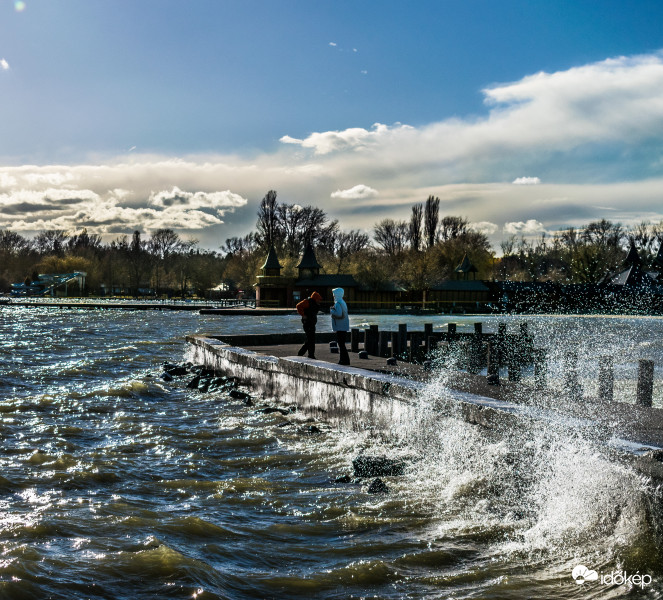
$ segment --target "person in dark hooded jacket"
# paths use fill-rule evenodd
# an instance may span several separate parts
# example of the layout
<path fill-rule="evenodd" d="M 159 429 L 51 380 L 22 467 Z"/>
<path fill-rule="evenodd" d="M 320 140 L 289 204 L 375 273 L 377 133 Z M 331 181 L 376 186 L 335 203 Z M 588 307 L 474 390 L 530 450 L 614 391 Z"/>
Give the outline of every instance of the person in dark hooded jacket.
<path fill-rule="evenodd" d="M 302 324 L 306 337 L 306 341 L 298 352 L 298 356 L 302 356 L 308 351 L 308 358 L 315 359 L 315 338 L 317 319 L 317 315 L 320 309 L 320 304 L 322 297 L 318 292 L 314 291 L 309 298 L 303 300 L 296 305 L 296 309 L 302 318 Z"/>

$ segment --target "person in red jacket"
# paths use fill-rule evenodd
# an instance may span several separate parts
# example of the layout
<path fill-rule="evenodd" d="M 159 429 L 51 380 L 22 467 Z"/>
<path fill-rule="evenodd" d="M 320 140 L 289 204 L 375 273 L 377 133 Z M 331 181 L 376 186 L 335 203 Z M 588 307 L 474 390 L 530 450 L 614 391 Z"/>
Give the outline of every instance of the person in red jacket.
<path fill-rule="evenodd" d="M 303 329 L 306 336 L 306 341 L 298 352 L 298 356 L 302 356 L 308 351 L 308 358 L 315 359 L 315 336 L 317 320 L 317 315 L 320 309 L 320 304 L 322 297 L 318 292 L 314 291 L 307 299 L 303 300 L 296 305 L 296 309 L 302 318 Z"/>

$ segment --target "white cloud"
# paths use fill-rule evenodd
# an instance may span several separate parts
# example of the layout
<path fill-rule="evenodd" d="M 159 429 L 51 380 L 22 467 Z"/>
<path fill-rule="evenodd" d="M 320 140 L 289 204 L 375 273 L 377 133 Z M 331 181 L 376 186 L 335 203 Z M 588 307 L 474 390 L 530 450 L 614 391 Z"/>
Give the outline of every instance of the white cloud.
<path fill-rule="evenodd" d="M 331 194 L 331 198 L 348 200 L 357 199 L 373 198 L 379 195 L 378 191 L 368 186 L 360 184 L 349 189 L 341 190 L 339 189 L 332 193 Z"/>
<path fill-rule="evenodd" d="M 511 222 L 505 223 L 503 230 L 505 234 L 526 235 L 532 235 L 542 233 L 545 229 L 542 223 L 534 219 L 530 219 L 525 222 L 521 221 L 517 222 Z"/>
<path fill-rule="evenodd" d="M 10 69 L 10 66 L 6 59 L 2 58 L 1 60 L 0 58 L 0 69 L 5 70 L 5 71 Z"/>
<path fill-rule="evenodd" d="M 487 235 L 493 235 L 499 228 L 497 224 L 487 221 L 482 221 L 480 222 L 474 222 L 469 224 L 469 227 L 471 230 L 486 234 Z"/>
<path fill-rule="evenodd" d="M 518 185 L 537 185 L 541 183 L 540 178 L 536 177 L 517 177 L 511 184 Z"/>
<path fill-rule="evenodd" d="M 398 123 L 284 135 L 278 150 L 248 157 L 207 155 L 178 158 L 131 153 L 105 164 L 0 167 L 0 226 L 30 231 L 42 228 L 85 226 L 99 233 L 131 232 L 132 228 L 153 228 L 168 222 L 181 231 L 191 229 L 211 247 L 218 247 L 225 236 L 244 235 L 255 226 L 257 204 L 269 189 L 277 190 L 281 202 L 320 205 L 344 227 L 370 229 L 381 217 L 408 218 L 413 204 L 433 195 L 441 198 L 440 214 L 465 216 L 498 243 L 500 234 L 532 235 L 573 225 L 577 227 L 603 217 L 624 223 L 663 219 L 660 203 L 663 117 L 663 54 L 616 58 L 553 73 L 540 73 L 485 90 L 487 114 L 466 119 L 452 118 L 416 127 Z M 348 181 L 363 183 L 348 189 Z"/>
<path fill-rule="evenodd" d="M 329 46 L 334 47 L 338 46 L 337 45 L 337 43 L 333 42 L 329 42 Z"/>

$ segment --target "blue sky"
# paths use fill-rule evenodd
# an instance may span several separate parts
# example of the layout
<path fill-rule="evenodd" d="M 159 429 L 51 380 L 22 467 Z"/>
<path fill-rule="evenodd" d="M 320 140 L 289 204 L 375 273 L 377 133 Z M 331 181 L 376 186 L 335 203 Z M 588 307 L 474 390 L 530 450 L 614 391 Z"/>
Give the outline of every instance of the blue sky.
<path fill-rule="evenodd" d="M 110 238 L 142 228 L 172 227 L 212 248 L 253 228 L 258 200 L 270 189 L 276 189 L 282 201 L 323 206 L 345 228 L 370 229 L 381 217 L 407 218 L 412 204 L 435 193 L 445 214 L 465 215 L 496 242 L 513 233 L 531 235 L 604 217 L 627 224 L 663 218 L 659 197 L 663 172 L 663 2 L 445 0 L 412 2 L 244 0 L 113 0 L 0 0 L 0 225 L 29 234 L 43 228 L 74 229 L 84 227 Z"/>

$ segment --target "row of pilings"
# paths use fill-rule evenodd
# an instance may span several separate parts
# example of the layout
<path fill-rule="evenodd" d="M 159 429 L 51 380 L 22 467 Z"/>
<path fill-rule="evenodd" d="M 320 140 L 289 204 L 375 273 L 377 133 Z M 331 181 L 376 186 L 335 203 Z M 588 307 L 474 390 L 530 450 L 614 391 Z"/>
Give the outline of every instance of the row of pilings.
<path fill-rule="evenodd" d="M 527 322 L 520 323 L 517 333 L 508 333 L 506 323 L 499 323 L 497 332 L 485 333 L 481 322 L 475 322 L 473 333 L 458 333 L 456 323 L 449 323 L 446 331 L 433 331 L 433 324 L 424 324 L 424 331 L 409 331 L 406 324 L 399 324 L 397 330 L 380 330 L 377 324 L 364 329 L 352 328 L 350 338 L 351 351 L 357 353 L 361 359 L 370 356 L 386 358 L 388 365 L 394 365 L 399 361 L 421 364 L 427 369 L 432 368 L 433 362 L 449 367 L 454 367 L 478 376 L 485 368 L 487 384 L 500 385 L 500 372 L 506 369 L 508 381 L 516 383 L 521 381 L 524 369 L 533 367 L 534 387 L 539 390 L 546 389 L 548 384 L 548 348 L 536 347 Z M 569 399 L 578 401 L 584 398 L 577 351 L 566 351 L 563 355 L 563 386 Z M 653 360 L 641 359 L 638 363 L 636 401 L 638 405 L 651 407 L 653 400 L 654 364 Z M 608 355 L 599 355 L 598 398 L 611 403 L 614 399 L 614 358 Z"/>

